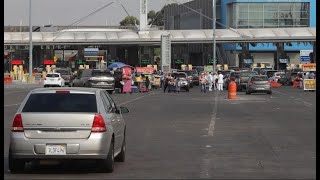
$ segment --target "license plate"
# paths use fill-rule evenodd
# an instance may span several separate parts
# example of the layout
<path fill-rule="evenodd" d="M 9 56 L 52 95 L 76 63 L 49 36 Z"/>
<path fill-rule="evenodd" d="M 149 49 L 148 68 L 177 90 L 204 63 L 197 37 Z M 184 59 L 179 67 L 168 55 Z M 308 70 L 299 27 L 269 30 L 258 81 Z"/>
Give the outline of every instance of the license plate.
<path fill-rule="evenodd" d="M 46 145 L 46 153 L 44 154 L 49 155 L 66 155 L 66 146 L 64 145 Z"/>
<path fill-rule="evenodd" d="M 264 88 L 256 88 L 256 90 L 264 90 Z"/>
<path fill-rule="evenodd" d="M 52 81 L 54 81 L 54 79 L 49 79 Z"/>

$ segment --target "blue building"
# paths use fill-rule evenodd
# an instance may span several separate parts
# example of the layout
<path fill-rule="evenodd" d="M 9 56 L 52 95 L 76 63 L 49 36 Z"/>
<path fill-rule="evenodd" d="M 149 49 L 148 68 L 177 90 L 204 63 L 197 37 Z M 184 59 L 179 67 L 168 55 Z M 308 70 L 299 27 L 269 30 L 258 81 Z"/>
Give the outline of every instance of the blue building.
<path fill-rule="evenodd" d="M 316 27 L 316 0 L 216 0 L 217 28 L 232 28 L 236 29 L 251 28 L 283 28 Z M 174 4 L 167 6 L 164 11 L 165 23 L 165 29 L 212 29 L 212 20 L 211 20 L 192 11 L 188 8 L 186 6 L 196 10 L 206 16 L 212 18 L 212 0 L 193 0 L 182 5 Z M 278 50 L 276 45 L 271 43 L 258 43 L 254 44 L 249 44 L 247 47 L 255 63 L 264 62 L 269 62 L 276 66 L 276 59 L 278 59 L 276 52 Z M 288 58 L 288 64 L 300 64 L 300 50 L 313 50 L 313 45 L 307 42 L 303 43 L 287 42 L 282 46 L 283 56 Z M 240 55 L 243 47 L 239 44 L 226 44 L 222 45 L 218 45 L 218 50 L 220 55 L 224 53 L 223 57 L 228 59 L 229 65 L 236 66 L 240 66 L 239 53 Z M 203 48 L 198 48 L 202 45 L 188 45 L 192 47 L 187 50 L 194 54 L 195 53 L 203 53 Z M 211 47 L 206 45 L 204 49 L 208 49 L 210 52 Z M 207 56 L 204 58 L 207 59 L 211 57 Z M 195 52 L 192 52 L 193 48 Z"/>

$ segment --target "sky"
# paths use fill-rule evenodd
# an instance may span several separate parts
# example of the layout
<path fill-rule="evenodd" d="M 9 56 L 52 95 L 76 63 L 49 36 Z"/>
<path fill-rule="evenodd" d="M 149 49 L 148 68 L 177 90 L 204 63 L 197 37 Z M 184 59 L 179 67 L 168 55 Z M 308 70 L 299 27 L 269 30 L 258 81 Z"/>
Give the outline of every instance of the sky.
<path fill-rule="evenodd" d="M 131 15 L 138 17 L 139 15 L 139 0 L 36 0 L 32 0 L 32 24 L 41 26 L 42 25 L 52 24 L 57 25 L 69 25 L 86 16 L 97 9 L 113 1 L 114 3 L 90 17 L 78 25 L 119 25 L 119 23 L 123 18 L 127 16 L 126 12 L 124 11 L 119 2 L 120 1 Z M 29 0 L 4 0 L 4 25 L 21 25 L 28 25 L 29 9 Z M 148 0 L 148 11 L 153 10 L 158 11 L 167 3 L 173 3 L 175 0 Z M 189 0 L 178 0 L 178 2 L 186 2 Z"/>

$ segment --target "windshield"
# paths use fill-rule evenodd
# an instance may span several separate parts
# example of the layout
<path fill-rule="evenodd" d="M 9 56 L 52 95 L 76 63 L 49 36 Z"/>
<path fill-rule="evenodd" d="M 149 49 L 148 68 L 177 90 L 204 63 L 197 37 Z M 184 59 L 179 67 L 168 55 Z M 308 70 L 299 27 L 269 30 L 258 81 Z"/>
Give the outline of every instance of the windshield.
<path fill-rule="evenodd" d="M 62 75 L 69 75 L 72 73 L 68 70 L 57 70 L 56 72 L 61 74 Z"/>
<path fill-rule="evenodd" d="M 268 81 L 268 77 L 266 76 L 253 76 L 251 79 L 251 81 Z"/>
<path fill-rule="evenodd" d="M 59 74 L 47 74 L 46 77 L 59 77 Z"/>
<path fill-rule="evenodd" d="M 44 93 L 41 93 L 37 94 L 31 94 L 26 103 L 22 111 L 23 112 L 90 112 L 94 113 L 97 112 L 96 97 L 94 94 L 70 94 Z"/>
<path fill-rule="evenodd" d="M 173 73 L 172 76 L 178 78 L 186 78 L 186 75 L 183 73 Z"/>
<path fill-rule="evenodd" d="M 110 72 L 106 71 L 93 71 L 92 76 L 95 77 L 105 76 L 108 77 L 112 77 L 112 74 Z"/>
<path fill-rule="evenodd" d="M 246 72 L 242 72 L 239 74 L 243 77 L 248 77 L 254 75 L 258 74 L 257 73 L 256 71 L 244 71 Z"/>

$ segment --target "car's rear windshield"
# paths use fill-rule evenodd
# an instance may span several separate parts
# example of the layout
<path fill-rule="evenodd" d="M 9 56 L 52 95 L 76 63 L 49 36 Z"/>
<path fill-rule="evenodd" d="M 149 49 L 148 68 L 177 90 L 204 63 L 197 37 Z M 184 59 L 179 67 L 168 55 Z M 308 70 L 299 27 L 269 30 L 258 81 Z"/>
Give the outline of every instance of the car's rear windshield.
<path fill-rule="evenodd" d="M 186 78 L 186 75 L 183 73 L 173 73 L 172 75 L 173 77 L 182 78 Z"/>
<path fill-rule="evenodd" d="M 112 77 L 112 74 L 110 72 L 106 71 L 93 71 L 92 76 L 94 77 L 98 77 L 103 76 Z"/>
<path fill-rule="evenodd" d="M 241 76 L 246 77 L 254 75 L 258 74 L 257 73 L 256 71 L 248 71 L 244 72 L 241 72 L 241 74 L 240 72 Z"/>
<path fill-rule="evenodd" d="M 59 77 L 59 74 L 47 74 L 46 77 Z"/>
<path fill-rule="evenodd" d="M 264 76 L 253 76 L 251 80 L 252 81 L 268 81 L 268 77 Z"/>
<path fill-rule="evenodd" d="M 189 76 L 190 76 L 194 73 L 191 71 L 180 71 L 178 72 L 183 72 L 187 74 Z"/>
<path fill-rule="evenodd" d="M 270 78 L 271 77 L 273 76 L 276 71 L 267 71 L 266 75 Z"/>
<path fill-rule="evenodd" d="M 61 74 L 62 75 L 70 75 L 70 71 L 66 70 L 57 70 L 56 72 Z"/>
<path fill-rule="evenodd" d="M 66 93 L 68 94 L 60 93 L 40 93 L 38 94 L 31 94 L 28 99 L 24 107 L 23 108 L 22 112 L 84 112 L 95 113 L 97 112 L 96 97 L 94 94 L 78 94 Z"/>

